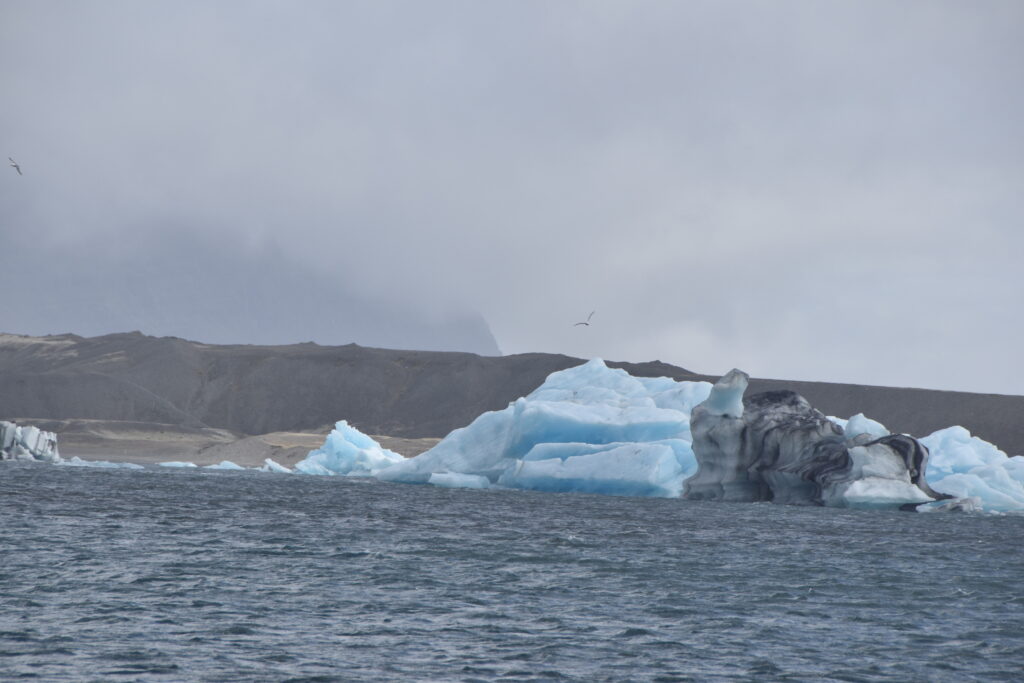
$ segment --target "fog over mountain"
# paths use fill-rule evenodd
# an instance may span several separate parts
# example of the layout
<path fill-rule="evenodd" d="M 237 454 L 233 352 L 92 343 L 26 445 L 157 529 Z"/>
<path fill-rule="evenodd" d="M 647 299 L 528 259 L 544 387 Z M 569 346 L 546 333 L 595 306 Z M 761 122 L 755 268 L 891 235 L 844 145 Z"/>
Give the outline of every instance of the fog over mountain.
<path fill-rule="evenodd" d="M 0 330 L 13 333 L 128 331 L 244 342 L 303 341 L 517 353 L 540 352 L 641 362 L 656 359 L 716 375 L 738 366 L 756 376 L 1023 395 L 1024 203 L 1024 4 L 1018 0 L 740 0 L 304 1 L 250 0 L 5 0 L 0 6 L 0 154 L 20 164 L 0 174 L 0 292 L 7 301 Z M 596 309 L 591 326 L 573 326 Z"/>
<path fill-rule="evenodd" d="M 483 317 L 472 312 L 424 309 L 377 297 L 361 288 L 343 273 L 321 272 L 283 249 L 231 243 L 185 231 L 167 231 L 138 252 L 113 244 L 109 250 L 88 250 L 85 259 L 78 249 L 26 244 L 8 251 L 26 257 L 12 258 L 0 271 L 0 291 L 7 292 L 1 328 L 36 335 L 70 332 L 88 336 L 135 330 L 158 336 L 175 336 L 208 343 L 229 344 L 289 344 L 310 341 L 335 345 L 353 343 L 383 348 L 461 351 L 500 356 L 500 351 Z"/>

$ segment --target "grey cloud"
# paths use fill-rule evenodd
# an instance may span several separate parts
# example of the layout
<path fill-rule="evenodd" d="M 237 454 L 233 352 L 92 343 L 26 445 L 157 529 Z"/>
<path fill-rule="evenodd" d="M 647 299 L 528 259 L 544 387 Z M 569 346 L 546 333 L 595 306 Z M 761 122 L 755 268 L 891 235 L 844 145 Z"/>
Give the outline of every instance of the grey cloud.
<path fill-rule="evenodd" d="M 542 350 L 629 360 L 659 358 L 701 371 L 722 372 L 737 364 L 757 375 L 1022 393 L 1024 375 L 1017 357 L 1023 280 L 1019 269 L 1024 102 L 1021 6 L 1015 2 L 795 2 L 774 2 L 108 3 L 5 3 L 0 28 L 1 85 L 14 105 L 0 112 L 5 151 L 20 159 L 27 175 L 0 183 L 5 230 L 89 255 L 114 250 L 126 258 L 152 251 L 170 225 L 194 226 L 259 250 L 274 242 L 287 258 L 366 297 L 433 313 L 475 310 L 485 315 L 505 352 Z M 570 324 L 596 307 L 595 326 L 581 330 Z"/>

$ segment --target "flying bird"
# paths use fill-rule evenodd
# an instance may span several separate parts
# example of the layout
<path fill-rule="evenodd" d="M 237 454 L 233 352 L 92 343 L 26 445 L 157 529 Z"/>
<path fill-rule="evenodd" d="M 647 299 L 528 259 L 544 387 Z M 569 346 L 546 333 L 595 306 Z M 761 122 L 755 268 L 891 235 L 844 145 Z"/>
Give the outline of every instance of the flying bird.
<path fill-rule="evenodd" d="M 11 157 L 8 157 L 10 162 L 10 165 L 17 171 L 19 175 L 23 175 L 20 169 L 20 166 Z"/>
<path fill-rule="evenodd" d="M 586 321 L 577 322 L 572 326 L 578 326 L 582 325 L 584 326 L 588 326 L 590 325 L 590 321 L 592 317 L 596 311 L 591 311 L 586 320 Z"/>

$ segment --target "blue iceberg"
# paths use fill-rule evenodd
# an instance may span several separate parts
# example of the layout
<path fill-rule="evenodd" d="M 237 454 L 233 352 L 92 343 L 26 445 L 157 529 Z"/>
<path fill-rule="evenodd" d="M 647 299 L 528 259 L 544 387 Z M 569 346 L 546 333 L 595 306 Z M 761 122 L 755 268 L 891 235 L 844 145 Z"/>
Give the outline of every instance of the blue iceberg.
<path fill-rule="evenodd" d="M 705 400 L 712 389 L 708 382 L 677 382 L 669 378 L 637 378 L 620 369 L 609 368 L 598 358 L 580 366 L 551 374 L 539 388 L 500 411 L 486 412 L 467 427 L 454 430 L 431 450 L 378 471 L 375 476 L 380 480 L 411 483 L 432 483 L 440 475 L 472 475 L 496 486 L 543 491 L 600 493 L 615 495 L 679 497 L 684 479 L 696 471 L 689 426 L 689 415 L 693 406 Z"/>
<path fill-rule="evenodd" d="M 394 452 L 383 448 L 373 439 L 342 420 L 337 423 L 321 448 L 310 452 L 306 458 L 295 465 L 295 471 L 303 474 L 332 475 L 371 476 L 379 470 L 404 460 L 403 456 Z M 278 472 L 268 459 L 266 466 Z"/>
<path fill-rule="evenodd" d="M 992 444 L 971 435 L 967 429 L 959 426 L 952 426 L 938 431 L 920 440 L 931 452 L 927 474 L 928 482 L 935 490 L 958 498 L 973 499 L 981 509 L 993 512 L 1007 512 L 1024 510 L 1024 457 L 1019 455 L 1011 457 Z"/>

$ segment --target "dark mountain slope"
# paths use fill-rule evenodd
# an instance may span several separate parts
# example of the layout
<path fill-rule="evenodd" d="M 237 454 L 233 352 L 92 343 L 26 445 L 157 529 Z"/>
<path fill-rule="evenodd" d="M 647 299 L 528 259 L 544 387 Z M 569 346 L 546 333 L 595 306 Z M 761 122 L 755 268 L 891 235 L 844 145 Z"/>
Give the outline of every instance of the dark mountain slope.
<path fill-rule="evenodd" d="M 157 338 L 132 333 L 86 338 L 70 335 L 35 337 L 0 335 L 0 417 L 71 418 L 139 421 L 222 428 L 245 434 L 312 429 L 344 418 L 365 432 L 406 437 L 439 437 L 470 422 L 483 411 L 499 409 L 536 388 L 549 373 L 584 362 L 568 356 L 537 353 L 488 358 L 468 353 L 386 350 L 352 345 L 332 347 L 304 344 L 284 346 L 208 345 L 171 337 Z M 1013 454 L 1024 452 L 1024 397 L 853 385 L 754 379 L 749 393 L 781 388 L 796 390 L 825 413 L 845 417 L 862 411 L 894 430 L 920 435 L 958 423 Z M 658 361 L 638 364 L 608 362 L 639 376 L 669 376 L 679 380 L 716 380 Z"/>

